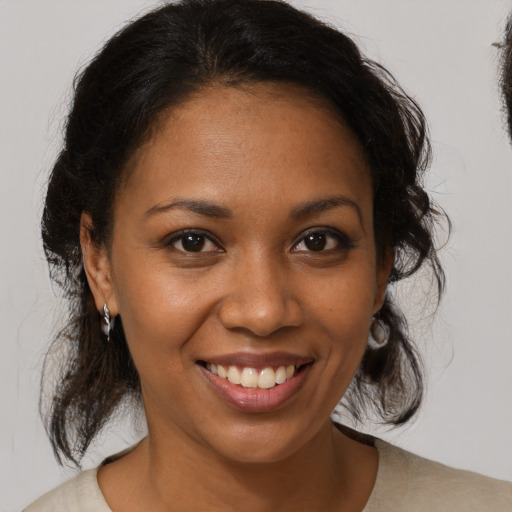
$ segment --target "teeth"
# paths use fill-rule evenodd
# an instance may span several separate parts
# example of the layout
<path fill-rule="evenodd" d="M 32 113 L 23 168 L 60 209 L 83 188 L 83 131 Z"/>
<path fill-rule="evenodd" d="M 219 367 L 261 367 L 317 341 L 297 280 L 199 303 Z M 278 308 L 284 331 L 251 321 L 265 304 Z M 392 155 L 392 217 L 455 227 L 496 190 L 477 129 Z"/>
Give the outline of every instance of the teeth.
<path fill-rule="evenodd" d="M 256 370 L 252 368 L 245 367 L 241 374 L 240 383 L 243 387 L 248 388 L 257 388 L 259 382 L 258 378 L 258 374 Z"/>
<path fill-rule="evenodd" d="M 277 370 L 275 374 L 275 382 L 276 384 L 280 384 L 284 383 L 287 379 L 287 374 L 286 369 L 284 366 L 280 366 Z"/>
<path fill-rule="evenodd" d="M 225 366 L 208 363 L 206 367 L 212 374 L 217 375 L 221 378 L 226 379 L 233 384 L 240 385 L 245 388 L 251 388 L 270 389 L 277 385 L 282 384 L 293 377 L 296 371 L 295 365 L 283 366 L 279 366 L 276 371 L 270 367 L 266 367 L 259 371 L 250 367 L 244 367 L 241 372 L 236 366 L 228 366 L 227 371 Z"/>
<path fill-rule="evenodd" d="M 234 366 L 230 366 L 228 369 L 227 376 L 228 381 L 234 384 L 240 384 L 241 382 L 241 375 L 238 369 Z"/>
<path fill-rule="evenodd" d="M 217 375 L 222 378 L 225 379 L 227 378 L 227 373 L 224 367 L 220 365 L 218 365 L 217 368 Z M 212 367 L 216 366 L 212 364 L 211 367 Z"/>
<path fill-rule="evenodd" d="M 260 373 L 258 383 L 258 387 L 264 389 L 270 389 L 276 385 L 276 378 L 274 370 L 271 368 L 264 368 Z"/>

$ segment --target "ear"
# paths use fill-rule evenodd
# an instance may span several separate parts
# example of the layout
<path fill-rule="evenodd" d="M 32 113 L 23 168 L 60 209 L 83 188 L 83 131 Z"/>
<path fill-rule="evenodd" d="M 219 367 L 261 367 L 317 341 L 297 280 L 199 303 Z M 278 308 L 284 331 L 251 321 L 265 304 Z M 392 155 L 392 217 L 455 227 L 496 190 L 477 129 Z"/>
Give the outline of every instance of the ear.
<path fill-rule="evenodd" d="M 103 305 L 106 303 L 113 317 L 118 314 L 118 310 L 110 268 L 106 247 L 104 245 L 98 246 L 92 239 L 91 235 L 93 227 L 91 216 L 87 213 L 82 213 L 80 225 L 80 241 L 84 267 L 88 282 L 94 298 L 96 307 L 100 314 L 103 314 Z"/>
<path fill-rule="evenodd" d="M 376 289 L 373 313 L 376 314 L 381 308 L 384 302 L 386 292 L 390 274 L 394 263 L 394 251 L 392 247 L 387 244 L 380 254 L 377 255 L 376 284 Z"/>

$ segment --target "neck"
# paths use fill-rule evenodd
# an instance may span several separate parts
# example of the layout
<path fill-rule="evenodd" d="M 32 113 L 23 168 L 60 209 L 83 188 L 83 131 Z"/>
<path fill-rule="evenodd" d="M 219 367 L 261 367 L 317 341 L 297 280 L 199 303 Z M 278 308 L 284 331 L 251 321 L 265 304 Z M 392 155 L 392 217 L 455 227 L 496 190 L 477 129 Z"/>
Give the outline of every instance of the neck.
<path fill-rule="evenodd" d="M 127 467 L 138 468 L 138 486 L 134 479 L 131 487 L 134 495 L 141 498 L 138 506 L 156 511 L 177 510 L 211 510 L 260 512 L 274 509 L 282 511 L 311 510 L 362 510 L 374 484 L 377 466 L 376 450 L 351 440 L 340 433 L 327 421 L 315 437 L 299 450 L 288 457 L 276 461 L 263 463 L 247 463 L 228 460 L 204 447 L 187 442 L 175 435 L 158 435 L 150 429 L 148 438 L 144 441 L 128 456 L 120 460 Z M 129 510 L 126 506 L 119 510 Z"/>

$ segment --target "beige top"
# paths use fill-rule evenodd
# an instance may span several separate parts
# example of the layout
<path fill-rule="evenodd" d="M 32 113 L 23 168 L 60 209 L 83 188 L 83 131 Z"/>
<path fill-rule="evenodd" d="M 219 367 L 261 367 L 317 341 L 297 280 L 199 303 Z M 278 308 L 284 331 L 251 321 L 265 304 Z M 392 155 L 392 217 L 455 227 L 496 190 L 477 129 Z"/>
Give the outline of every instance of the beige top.
<path fill-rule="evenodd" d="M 377 439 L 375 445 L 379 453 L 379 466 L 375 486 L 363 512 L 512 512 L 512 483 L 483 476 L 467 471 L 459 470 L 425 459 Z M 105 500 L 98 485 L 96 477 L 98 467 L 81 473 L 43 496 L 27 508 L 23 512 L 112 512 Z"/>

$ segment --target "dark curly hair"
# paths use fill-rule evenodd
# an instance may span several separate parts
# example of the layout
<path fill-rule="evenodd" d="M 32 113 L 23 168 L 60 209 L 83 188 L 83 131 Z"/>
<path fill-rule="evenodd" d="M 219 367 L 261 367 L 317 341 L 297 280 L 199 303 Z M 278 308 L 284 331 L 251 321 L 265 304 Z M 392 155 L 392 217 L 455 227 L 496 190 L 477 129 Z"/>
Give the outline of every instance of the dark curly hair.
<path fill-rule="evenodd" d="M 94 243 L 108 246 L 112 223 L 112 203 L 130 157 L 151 134 L 160 112 L 187 99 L 194 92 L 213 83 L 230 87 L 253 83 L 295 84 L 326 101 L 360 142 L 371 169 L 374 193 L 374 220 L 377 251 L 392 248 L 396 259 L 389 279 L 392 284 L 410 276 L 426 264 L 434 273 L 439 298 L 444 285 L 444 275 L 434 247 L 434 227 L 441 216 L 422 186 L 422 177 L 431 157 L 425 118 L 415 101 L 407 95 L 384 68 L 363 56 L 354 42 L 340 31 L 283 2 L 271 0 L 184 0 L 158 8 L 133 22 L 116 34 L 74 80 L 75 95 L 66 124 L 64 144 L 51 173 L 42 220 L 42 236 L 51 276 L 61 287 L 69 304 L 69 323 L 57 336 L 50 354 L 58 354 L 61 376 L 49 371 L 48 356 L 43 379 L 55 379 L 53 397 L 45 413 L 47 430 L 59 462 L 62 456 L 77 463 L 116 409 L 129 397 L 140 398 L 140 381 L 125 341 L 121 320 L 116 322 L 112 343 L 106 344 L 100 328 L 100 321 L 83 268 L 79 237 L 81 213 L 86 212 L 92 217 Z M 367 351 L 343 403 L 357 419 L 369 406 L 386 424 L 399 425 L 410 419 L 419 407 L 423 390 L 421 366 L 417 352 L 408 337 L 406 321 L 388 294 L 377 317 L 390 328 L 389 342 L 382 349 Z"/>
<path fill-rule="evenodd" d="M 505 112 L 509 136 L 512 137 L 512 15 L 510 15 L 507 21 L 503 41 L 502 43 L 497 45 L 501 48 L 502 53 L 501 72 L 500 82 L 502 94 L 505 106 Z"/>

